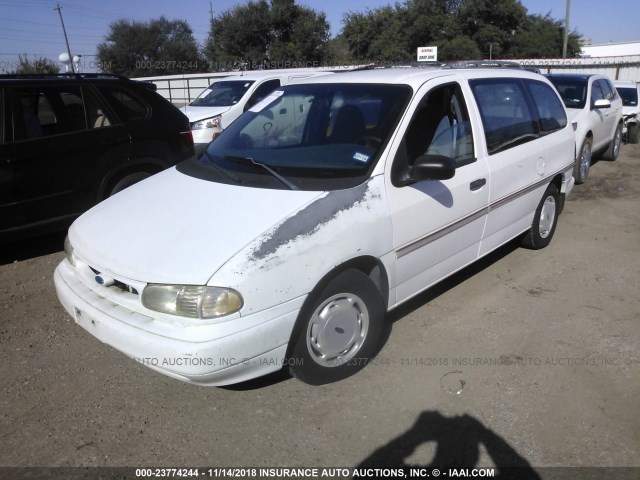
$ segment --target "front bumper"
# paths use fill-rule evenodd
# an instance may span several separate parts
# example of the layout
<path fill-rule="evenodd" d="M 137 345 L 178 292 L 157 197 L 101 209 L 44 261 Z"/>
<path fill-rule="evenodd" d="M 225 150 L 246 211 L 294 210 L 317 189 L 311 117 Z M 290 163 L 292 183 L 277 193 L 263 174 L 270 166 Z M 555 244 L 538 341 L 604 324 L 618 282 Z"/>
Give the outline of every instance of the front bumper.
<path fill-rule="evenodd" d="M 246 317 L 237 318 L 223 323 L 189 327 L 177 323 L 170 325 L 162 321 L 162 329 L 156 328 L 153 324 L 161 321 L 132 310 L 107 298 L 85 284 L 75 268 L 64 259 L 55 270 L 54 281 L 57 295 L 63 306 L 78 324 L 101 341 L 113 347 L 147 367 L 174 378 L 190 383 L 209 386 L 220 386 L 241 382 L 279 370 L 284 364 L 286 351 L 290 336 L 304 298 L 297 299 Z M 195 330 L 185 336 L 185 329 Z"/>

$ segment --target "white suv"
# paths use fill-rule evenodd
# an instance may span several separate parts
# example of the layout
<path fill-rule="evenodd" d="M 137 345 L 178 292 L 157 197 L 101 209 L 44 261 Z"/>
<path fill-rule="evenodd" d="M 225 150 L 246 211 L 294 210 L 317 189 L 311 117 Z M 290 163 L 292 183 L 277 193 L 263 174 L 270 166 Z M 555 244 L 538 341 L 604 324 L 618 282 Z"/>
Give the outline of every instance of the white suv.
<path fill-rule="evenodd" d="M 326 75 L 332 72 L 316 72 L 291 70 L 286 72 L 249 72 L 239 75 L 224 77 L 211 83 L 199 96 L 188 105 L 180 108 L 189 118 L 196 151 L 198 154 L 230 124 L 243 113 L 266 96 L 272 91 L 297 79 L 318 75 Z"/>
<path fill-rule="evenodd" d="M 640 142 L 640 105 L 639 101 L 640 95 L 640 84 L 629 81 L 614 81 L 613 83 L 619 95 L 622 99 L 623 107 L 623 138 L 629 143 L 636 144 Z"/>
<path fill-rule="evenodd" d="M 575 129 L 576 145 L 580 147 L 577 152 L 574 173 L 576 183 L 581 184 L 586 181 L 593 157 L 600 154 L 607 160 L 615 160 L 619 153 L 622 140 L 622 102 L 620 98 L 608 77 L 601 75 L 579 74 L 553 74 L 547 76 L 555 86 L 563 100 Z"/>
<path fill-rule="evenodd" d="M 62 305 L 82 328 L 138 361 L 171 377 L 202 385 L 223 385 L 243 381 L 286 367 L 298 378 L 313 385 L 342 379 L 364 367 L 381 345 L 385 313 L 518 236 L 528 248 L 541 249 L 551 242 L 564 201 L 573 186 L 575 139 L 560 97 L 545 77 L 527 71 L 476 68 L 459 70 L 392 69 L 352 72 L 315 78 L 276 89 L 224 130 L 202 155 L 130 187 L 84 214 L 70 227 L 65 258 L 55 270 L 55 286 Z"/>

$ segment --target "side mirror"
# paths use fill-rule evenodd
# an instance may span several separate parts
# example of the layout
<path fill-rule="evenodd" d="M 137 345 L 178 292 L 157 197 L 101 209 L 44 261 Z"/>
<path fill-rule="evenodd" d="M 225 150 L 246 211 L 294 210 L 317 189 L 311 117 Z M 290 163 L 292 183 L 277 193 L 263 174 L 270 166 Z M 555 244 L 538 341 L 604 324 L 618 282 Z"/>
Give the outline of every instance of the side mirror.
<path fill-rule="evenodd" d="M 592 108 L 595 109 L 604 109 L 611 108 L 611 104 L 609 100 L 603 99 L 599 99 L 594 102 Z"/>
<path fill-rule="evenodd" d="M 414 165 L 403 172 L 397 180 L 396 186 L 406 186 L 422 180 L 444 180 L 452 178 L 455 174 L 455 165 L 452 159 L 448 157 L 439 155 L 422 155 L 416 159 Z"/>

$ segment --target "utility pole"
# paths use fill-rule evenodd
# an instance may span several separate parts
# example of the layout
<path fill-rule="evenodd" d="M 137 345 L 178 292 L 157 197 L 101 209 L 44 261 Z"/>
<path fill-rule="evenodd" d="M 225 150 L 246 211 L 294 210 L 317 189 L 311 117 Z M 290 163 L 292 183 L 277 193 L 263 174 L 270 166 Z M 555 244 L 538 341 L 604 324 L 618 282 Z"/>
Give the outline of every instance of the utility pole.
<path fill-rule="evenodd" d="M 66 31 L 61 11 L 62 8 L 60 4 L 56 4 L 58 5 L 52 10 L 57 10 L 59 14 L 61 22 L 67 49 L 67 53 L 69 57 L 69 64 L 71 68 L 71 72 L 75 74 L 75 69 L 73 59 L 70 48 Z"/>
<path fill-rule="evenodd" d="M 210 19 L 211 23 L 213 22 L 214 18 L 213 14 L 213 10 L 212 1 L 208 2 L 210 3 Z"/>
<path fill-rule="evenodd" d="M 567 54 L 568 43 L 569 29 L 570 5 L 570 0 L 566 0 L 566 12 L 565 19 L 564 30 L 563 49 L 562 58 L 566 58 Z"/>

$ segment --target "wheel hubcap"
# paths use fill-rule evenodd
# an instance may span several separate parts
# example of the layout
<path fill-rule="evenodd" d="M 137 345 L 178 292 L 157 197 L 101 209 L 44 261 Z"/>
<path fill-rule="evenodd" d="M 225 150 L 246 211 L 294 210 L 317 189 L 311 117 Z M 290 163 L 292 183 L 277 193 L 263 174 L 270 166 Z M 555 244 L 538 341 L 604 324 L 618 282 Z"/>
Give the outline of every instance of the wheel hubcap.
<path fill-rule="evenodd" d="M 620 129 L 617 129 L 614 141 L 614 146 L 613 151 L 614 157 L 618 157 L 617 156 L 619 152 L 621 141 L 621 133 Z"/>
<path fill-rule="evenodd" d="M 340 366 L 355 356 L 361 348 L 368 332 L 369 324 L 369 315 L 365 303 L 357 296 L 353 294 L 339 294 L 331 297 L 321 304 L 314 313 L 309 323 L 306 336 L 308 350 L 312 359 L 317 363 L 323 366 L 330 367 Z"/>
<path fill-rule="evenodd" d="M 556 210 L 556 203 L 554 197 L 550 196 L 545 199 L 542 207 L 540 215 L 539 226 L 539 233 L 542 238 L 547 238 L 553 226 L 555 218 Z"/>
<path fill-rule="evenodd" d="M 581 179 L 585 179 L 588 173 L 591 161 L 591 153 L 590 149 L 589 144 L 585 144 L 583 148 L 581 153 L 580 164 L 579 170 Z"/>

